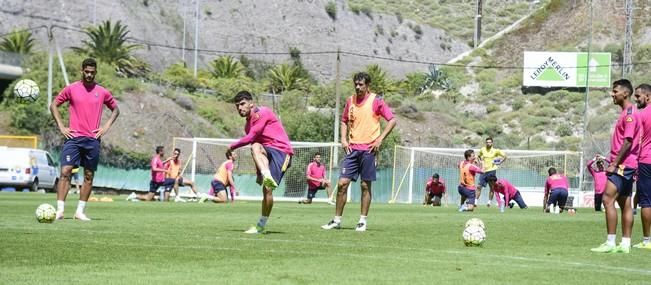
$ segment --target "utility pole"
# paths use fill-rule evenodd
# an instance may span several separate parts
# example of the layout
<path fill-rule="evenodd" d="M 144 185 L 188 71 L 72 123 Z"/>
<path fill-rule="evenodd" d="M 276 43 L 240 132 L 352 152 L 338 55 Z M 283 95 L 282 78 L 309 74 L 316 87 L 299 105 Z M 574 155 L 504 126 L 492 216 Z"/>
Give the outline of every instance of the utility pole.
<path fill-rule="evenodd" d="M 187 6 L 185 2 L 185 0 L 179 0 L 179 4 L 183 7 L 179 10 L 181 10 L 183 22 L 182 39 L 182 61 L 184 66 L 186 65 L 185 62 L 185 58 L 186 38 L 186 24 Z"/>
<path fill-rule="evenodd" d="M 53 56 L 54 50 L 53 52 L 54 47 L 53 40 L 52 26 L 51 25 L 47 27 L 48 43 L 48 77 L 47 96 L 48 94 L 47 103 L 47 111 L 49 114 L 50 110 L 50 106 L 52 101 L 53 77 Z"/>
<path fill-rule="evenodd" d="M 195 0 L 195 36 L 194 57 L 194 78 L 198 77 L 197 76 L 198 47 L 199 37 L 199 0 Z"/>
<path fill-rule="evenodd" d="M 475 19 L 475 26 L 473 42 L 474 48 L 475 48 L 480 44 L 481 38 L 481 28 L 482 8 L 482 4 L 483 0 L 477 0 L 477 9 Z"/>
<path fill-rule="evenodd" d="M 334 143 L 339 143 L 339 132 L 340 132 L 339 128 L 341 123 L 339 119 L 340 105 L 341 94 L 340 71 L 340 66 L 341 62 L 340 53 L 340 49 L 338 49 L 336 59 L 336 67 L 335 88 L 336 104 L 335 108 L 334 119 Z"/>
<path fill-rule="evenodd" d="M 623 54 L 623 58 L 622 77 L 625 78 L 631 73 L 633 68 L 632 63 L 632 35 L 633 31 L 632 27 L 633 23 L 633 0 L 626 0 L 625 9 L 626 18 L 625 37 L 625 41 Z"/>

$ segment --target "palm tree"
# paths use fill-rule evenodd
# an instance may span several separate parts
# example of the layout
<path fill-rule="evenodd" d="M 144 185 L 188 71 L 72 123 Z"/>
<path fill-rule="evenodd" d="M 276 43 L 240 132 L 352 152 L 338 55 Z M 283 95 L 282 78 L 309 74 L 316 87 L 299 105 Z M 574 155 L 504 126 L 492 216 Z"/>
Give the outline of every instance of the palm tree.
<path fill-rule="evenodd" d="M 72 47 L 76 52 L 86 54 L 103 62 L 116 66 L 118 72 L 128 75 L 142 75 L 149 70 L 148 65 L 144 62 L 135 58 L 130 53 L 143 46 L 136 44 L 127 44 L 129 29 L 119 21 L 113 25 L 108 19 L 97 26 L 92 26 L 86 29 L 85 34 L 90 38 L 82 41 L 83 47 Z"/>
<path fill-rule="evenodd" d="M 307 80 L 300 76 L 300 71 L 298 67 L 293 65 L 283 64 L 274 66 L 268 73 L 268 78 L 270 81 L 270 88 L 272 92 L 281 93 L 285 91 L 304 88 L 307 84 Z"/>
<path fill-rule="evenodd" d="M 219 78 L 238 78 L 244 75 L 245 68 L 241 63 L 230 56 L 222 56 L 214 60 L 210 64 L 212 68 L 211 72 L 214 77 Z"/>
<path fill-rule="evenodd" d="M 391 92 L 395 90 L 394 83 L 388 77 L 385 71 L 377 64 L 367 66 L 366 71 L 370 76 L 371 78 L 370 90 L 375 93 L 380 94 L 386 94 Z"/>
<path fill-rule="evenodd" d="M 24 55 L 30 54 L 34 46 L 35 41 L 33 37 L 32 38 L 32 33 L 26 30 L 17 30 L 19 31 L 14 31 L 4 38 L 0 44 L 0 50 L 19 54 Z"/>

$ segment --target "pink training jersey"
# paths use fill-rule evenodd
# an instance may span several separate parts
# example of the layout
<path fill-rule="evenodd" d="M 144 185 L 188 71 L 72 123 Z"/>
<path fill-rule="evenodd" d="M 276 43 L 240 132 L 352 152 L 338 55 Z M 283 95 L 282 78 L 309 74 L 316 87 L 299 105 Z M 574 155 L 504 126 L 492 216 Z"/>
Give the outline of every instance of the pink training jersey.
<path fill-rule="evenodd" d="M 318 164 L 315 162 L 311 162 L 308 166 L 306 172 L 306 176 L 312 177 L 313 178 L 320 179 L 324 178 L 326 173 L 324 164 Z M 308 185 L 310 189 L 314 189 L 320 186 L 321 184 L 320 182 L 309 179 L 308 180 Z"/>
<path fill-rule="evenodd" d="M 439 178 L 437 185 L 433 182 L 433 178 L 430 177 L 426 183 L 426 186 L 425 191 L 433 194 L 438 195 L 445 193 L 446 189 L 445 183 L 443 179 Z"/>
<path fill-rule="evenodd" d="M 516 194 L 518 190 L 508 181 L 505 179 L 498 179 L 495 184 L 496 185 L 492 188 L 494 192 L 502 194 L 504 196 L 504 200 L 498 198 L 497 200 L 500 207 L 504 204 L 504 201 L 510 201 Z"/>
<path fill-rule="evenodd" d="M 254 108 L 247 119 L 245 126 L 246 135 L 236 142 L 230 145 L 230 149 L 236 149 L 243 146 L 254 143 L 259 143 L 267 147 L 271 147 L 279 150 L 289 155 L 293 155 L 293 150 L 291 146 L 290 141 L 281 123 L 273 112 L 269 108 L 260 106 Z"/>
<path fill-rule="evenodd" d="M 394 118 L 394 116 L 389 106 L 377 95 L 372 105 L 372 109 L 375 115 L 382 116 L 385 120 L 389 121 Z M 346 100 L 345 106 L 343 110 L 341 120 L 343 124 L 348 124 L 349 118 L 348 110 L 350 109 L 351 100 L 350 98 Z M 350 144 L 350 148 L 354 150 L 361 150 L 363 151 L 370 150 L 370 144 Z M 363 104 L 368 97 L 369 97 L 370 93 L 367 93 L 361 100 L 354 96 L 357 100 L 356 104 L 360 105 Z"/>
<path fill-rule="evenodd" d="M 109 91 L 96 83 L 91 87 L 86 87 L 82 81 L 77 81 L 65 87 L 56 97 L 55 103 L 57 107 L 69 100 L 69 127 L 73 137 L 89 137 L 94 138 L 96 134 L 92 131 L 99 129 L 102 116 L 103 105 L 106 105 L 111 111 L 117 107 L 117 103 Z"/>
<path fill-rule="evenodd" d="M 639 121 L 639 125 L 641 133 L 640 138 L 640 144 L 638 160 L 638 163 L 651 164 L 651 106 L 650 106 L 638 111 L 637 116 L 640 120 Z"/>
<path fill-rule="evenodd" d="M 593 177 L 594 183 L 594 190 L 595 194 L 602 194 L 605 190 L 606 185 L 607 181 L 607 178 L 605 170 L 601 171 L 596 170 L 592 167 L 595 162 L 595 160 L 590 160 L 587 165 L 587 167 L 590 173 Z"/>
<path fill-rule="evenodd" d="M 640 151 L 640 142 L 639 144 L 640 128 L 639 119 L 635 105 L 630 105 L 622 110 L 618 119 L 616 122 L 611 141 L 611 148 L 609 161 L 614 162 L 623 144 L 625 139 L 632 139 L 630 150 L 624 155 L 623 160 L 619 163 L 628 168 L 637 169 L 638 159 L 638 155 Z"/>
<path fill-rule="evenodd" d="M 569 188 L 569 183 L 568 179 L 565 175 L 559 174 L 553 174 L 547 178 L 545 185 L 545 194 L 547 194 L 550 190 L 560 188 L 568 190 Z"/>
<path fill-rule="evenodd" d="M 164 163 L 163 163 L 158 154 L 157 154 L 152 157 L 150 164 L 151 168 L 151 173 L 152 181 L 157 182 L 164 182 L 165 178 L 165 172 L 163 171 L 156 171 L 153 169 L 164 169 L 165 167 Z"/>

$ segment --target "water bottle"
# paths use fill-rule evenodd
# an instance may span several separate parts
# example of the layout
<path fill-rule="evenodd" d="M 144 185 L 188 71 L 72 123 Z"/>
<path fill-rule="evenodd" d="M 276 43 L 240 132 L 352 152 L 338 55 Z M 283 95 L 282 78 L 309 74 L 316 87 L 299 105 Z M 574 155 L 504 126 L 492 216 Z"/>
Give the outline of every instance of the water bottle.
<path fill-rule="evenodd" d="M 164 201 L 165 191 L 165 190 L 163 187 L 160 191 L 159 189 L 159 199 L 162 203 Z"/>

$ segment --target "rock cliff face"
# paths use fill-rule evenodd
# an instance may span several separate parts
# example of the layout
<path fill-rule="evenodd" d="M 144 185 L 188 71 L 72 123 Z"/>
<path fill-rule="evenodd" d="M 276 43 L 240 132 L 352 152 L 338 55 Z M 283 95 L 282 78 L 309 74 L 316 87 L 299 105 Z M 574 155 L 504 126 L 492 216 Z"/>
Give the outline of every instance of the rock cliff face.
<path fill-rule="evenodd" d="M 325 10 L 326 0 L 239 0 L 209 1 L 199 1 L 198 65 L 200 69 L 217 56 L 231 53 L 235 56 L 246 52 L 248 57 L 277 63 L 289 60 L 289 48 L 299 49 L 304 66 L 318 79 L 327 81 L 334 78 L 336 55 L 329 52 L 338 50 L 362 55 L 343 54 L 341 70 L 344 77 L 370 64 L 377 63 L 396 77 L 415 70 L 426 70 L 428 64 L 399 62 L 381 59 L 390 58 L 421 62 L 443 62 L 468 49 L 465 44 L 454 40 L 443 31 L 390 15 L 375 13 L 353 13 L 343 1 L 336 1 L 336 19 L 332 19 Z M 105 20 L 121 21 L 128 26 L 133 39 L 147 44 L 136 54 L 148 61 L 156 69 L 161 69 L 170 64 L 182 61 L 183 29 L 185 17 L 186 45 L 185 60 L 190 67 L 194 65 L 195 21 L 195 4 L 189 0 L 144 0 L 136 1 L 114 0 L 109 1 L 67 0 L 3 0 L 0 9 L 0 34 L 17 28 L 36 27 L 42 25 L 56 25 L 73 29 L 55 28 L 54 33 L 60 45 L 64 47 L 77 46 L 85 36 L 77 30 Z M 46 49 L 47 38 L 46 29 L 39 29 L 34 32 L 42 48 Z"/>

